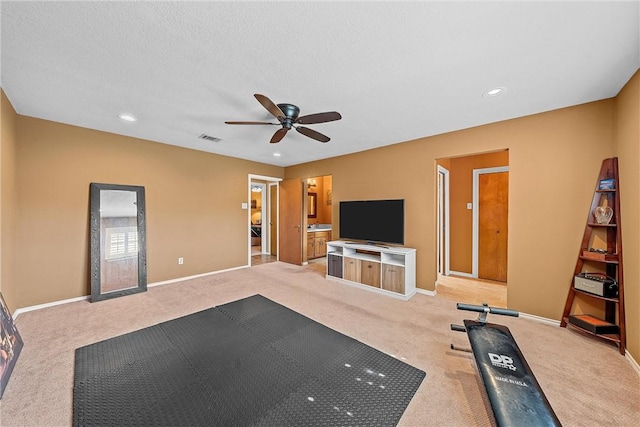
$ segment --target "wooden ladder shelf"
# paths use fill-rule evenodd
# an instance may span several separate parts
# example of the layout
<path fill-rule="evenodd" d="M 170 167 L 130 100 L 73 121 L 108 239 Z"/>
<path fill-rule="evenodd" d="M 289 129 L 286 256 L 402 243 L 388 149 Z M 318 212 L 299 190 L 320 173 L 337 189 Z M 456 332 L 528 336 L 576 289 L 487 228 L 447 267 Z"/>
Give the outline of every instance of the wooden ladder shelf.
<path fill-rule="evenodd" d="M 571 284 L 562 316 L 561 327 L 569 326 L 618 345 L 621 355 L 625 354 L 626 342 L 622 236 L 620 206 L 620 186 L 618 170 L 618 157 L 603 160 L 593 197 Z M 584 301 L 584 307 L 588 309 L 602 308 L 604 315 L 604 319 L 588 314 L 572 314 L 578 301 Z M 612 216 L 607 220 L 608 213 Z"/>

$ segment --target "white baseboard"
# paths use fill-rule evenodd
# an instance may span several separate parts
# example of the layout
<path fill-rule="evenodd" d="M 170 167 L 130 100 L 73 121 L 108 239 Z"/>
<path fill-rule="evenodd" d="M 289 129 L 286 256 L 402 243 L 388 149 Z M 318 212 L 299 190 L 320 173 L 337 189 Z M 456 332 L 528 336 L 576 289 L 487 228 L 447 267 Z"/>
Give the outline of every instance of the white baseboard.
<path fill-rule="evenodd" d="M 630 354 L 627 349 L 625 352 L 625 357 L 629 362 L 640 378 L 640 366 L 636 360 Z"/>
<path fill-rule="evenodd" d="M 148 288 L 158 286 L 179 282 L 217 274 L 247 268 L 251 265 L 245 265 L 243 266 L 235 267 L 227 269 L 220 270 L 189 276 L 182 277 L 159 282 L 155 282 L 147 285 Z"/>
<path fill-rule="evenodd" d="M 20 314 L 41 309 L 74 302 L 86 300 L 91 297 L 87 295 L 58 301 L 20 308 L 15 310 L 12 317 L 15 321 Z M 159 282 L 155 282 L 147 285 L 147 287 L 152 287 L 164 285 L 183 281 L 221 273 L 251 267 L 249 265 L 242 266 L 195 275 L 182 277 Z M 554 326 L 560 326 L 560 321 L 525 313 L 520 313 L 520 317 L 530 319 L 542 323 Z M 640 376 L 640 366 L 627 350 L 625 356 L 636 373 Z M 436 296 L 436 291 L 432 291 L 419 288 L 416 288 L 416 293 L 431 296 Z M 459 273 L 451 272 L 454 274 L 467 274 L 465 273 Z"/>
<path fill-rule="evenodd" d="M 91 297 L 89 295 L 83 296 L 36 305 L 16 309 L 12 316 L 14 320 L 17 319 L 20 314 L 41 309 L 74 302 L 87 300 Z M 248 265 L 242 266 L 195 275 L 182 277 L 159 282 L 155 282 L 147 285 L 147 288 L 169 284 L 216 274 L 251 267 Z"/>
<path fill-rule="evenodd" d="M 417 293 L 430 296 L 436 296 L 436 291 L 432 291 L 419 288 L 416 288 L 416 293 Z"/>
<path fill-rule="evenodd" d="M 449 272 L 449 276 L 458 276 L 463 277 L 476 278 L 472 275 L 474 274 L 469 273 L 461 272 L 450 270 Z"/>
<path fill-rule="evenodd" d="M 559 321 L 542 317 L 525 313 L 520 313 L 520 317 L 527 318 L 532 320 L 550 325 L 559 327 L 561 322 Z M 640 366 L 636 360 L 631 355 L 628 350 L 625 350 L 625 357 L 628 361 L 638 376 L 640 377 Z"/>
<path fill-rule="evenodd" d="M 86 296 L 78 297 L 41 304 L 17 309 L 14 312 L 12 316 L 14 320 L 22 313 L 33 311 L 45 308 L 59 305 L 74 302 L 81 301 L 89 299 L 89 295 Z"/>
<path fill-rule="evenodd" d="M 552 319 L 546 318 L 535 315 L 520 312 L 520 317 L 526 318 L 537 321 L 538 322 L 543 323 L 554 326 L 560 326 L 560 321 L 559 321 Z"/>

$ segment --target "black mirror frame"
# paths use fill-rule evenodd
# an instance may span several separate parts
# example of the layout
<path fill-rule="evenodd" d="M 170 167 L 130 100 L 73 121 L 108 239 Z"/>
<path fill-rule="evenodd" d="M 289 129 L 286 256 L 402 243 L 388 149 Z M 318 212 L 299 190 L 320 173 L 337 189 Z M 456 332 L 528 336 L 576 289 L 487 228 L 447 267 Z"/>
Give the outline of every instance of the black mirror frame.
<path fill-rule="evenodd" d="M 143 292 L 147 290 L 146 239 L 146 224 L 145 215 L 146 211 L 145 196 L 145 189 L 141 186 L 95 183 L 90 183 L 90 246 L 91 302 L 95 302 L 122 296 Z M 138 286 L 125 289 L 118 291 L 113 291 L 106 293 L 102 293 L 101 286 L 100 234 L 101 230 L 100 209 L 100 194 L 101 190 L 111 190 L 132 191 L 136 193 L 137 218 L 138 246 Z"/>

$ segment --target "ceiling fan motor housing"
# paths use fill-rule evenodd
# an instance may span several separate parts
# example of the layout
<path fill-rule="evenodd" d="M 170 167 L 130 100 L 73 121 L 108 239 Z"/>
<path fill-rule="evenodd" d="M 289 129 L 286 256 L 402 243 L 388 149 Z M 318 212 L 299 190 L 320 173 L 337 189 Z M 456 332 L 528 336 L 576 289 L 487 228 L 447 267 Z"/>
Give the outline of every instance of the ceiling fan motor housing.
<path fill-rule="evenodd" d="M 276 104 L 280 109 L 285 115 L 285 116 L 281 122 L 283 126 L 287 129 L 291 129 L 292 125 L 294 124 L 300 113 L 300 109 L 296 106 L 292 104 L 282 103 L 284 104 Z"/>

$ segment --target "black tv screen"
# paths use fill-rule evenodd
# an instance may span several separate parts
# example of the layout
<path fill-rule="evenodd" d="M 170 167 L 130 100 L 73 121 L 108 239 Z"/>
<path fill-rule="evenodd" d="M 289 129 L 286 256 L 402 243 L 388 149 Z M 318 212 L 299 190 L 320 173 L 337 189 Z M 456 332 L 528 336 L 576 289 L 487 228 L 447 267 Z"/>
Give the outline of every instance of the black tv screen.
<path fill-rule="evenodd" d="M 340 239 L 349 239 L 396 244 L 404 244 L 404 199 L 394 200 L 341 201 L 339 209 L 340 214 L 339 225 Z"/>

